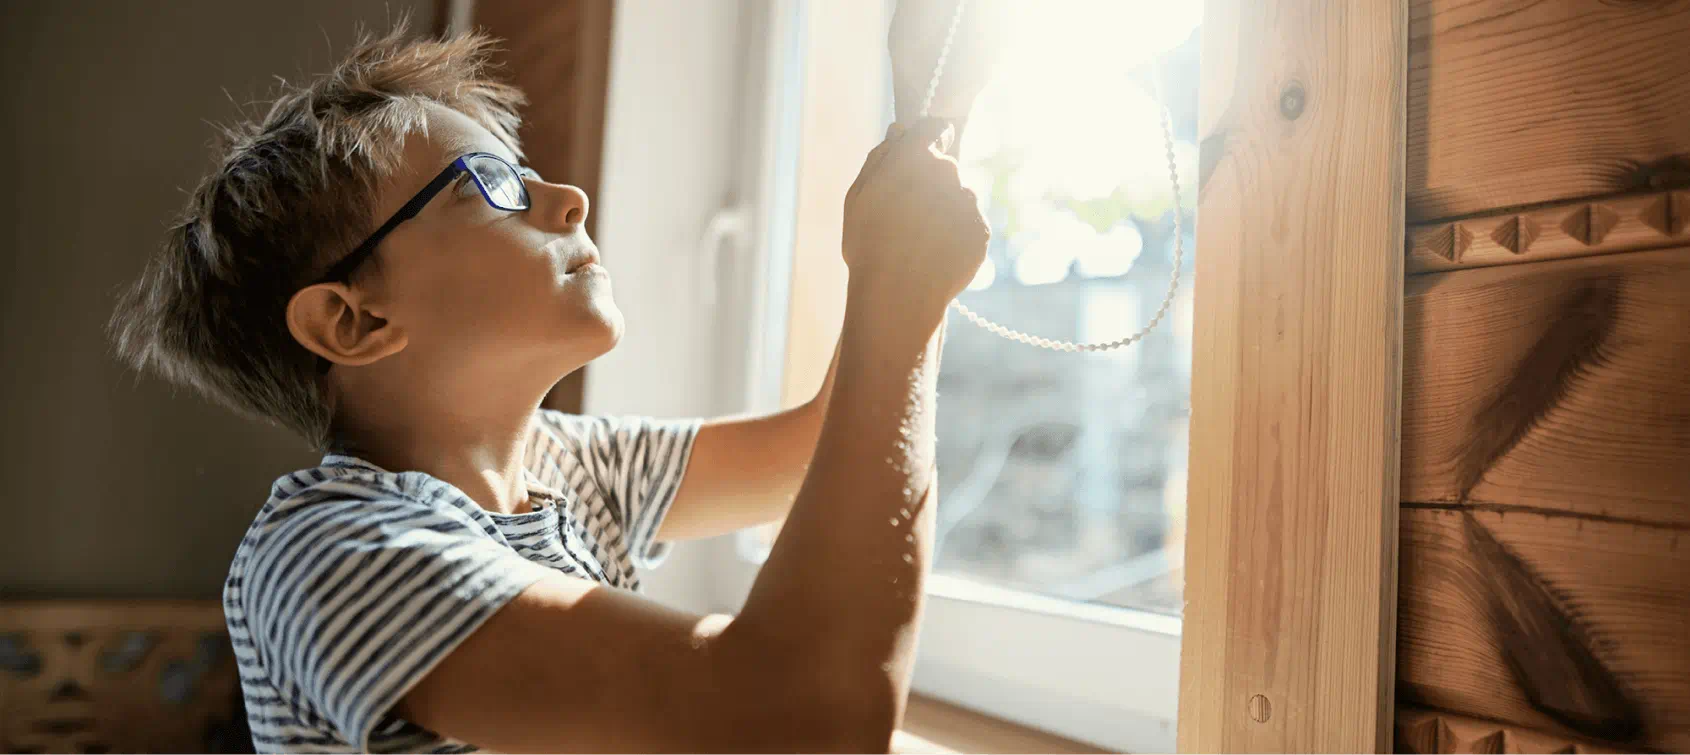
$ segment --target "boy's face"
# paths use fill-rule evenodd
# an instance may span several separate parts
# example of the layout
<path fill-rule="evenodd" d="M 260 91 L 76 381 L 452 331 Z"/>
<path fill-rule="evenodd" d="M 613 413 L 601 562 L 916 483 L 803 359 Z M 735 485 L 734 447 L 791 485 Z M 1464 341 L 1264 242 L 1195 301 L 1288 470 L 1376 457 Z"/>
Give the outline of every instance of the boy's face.
<path fill-rule="evenodd" d="M 406 345 L 397 355 L 409 368 L 428 369 L 436 380 L 477 383 L 481 390 L 501 388 L 500 376 L 556 379 L 610 350 L 620 338 L 624 322 L 612 299 L 611 282 L 583 225 L 588 211 L 587 197 L 575 187 L 528 179 L 531 209 L 519 212 L 499 210 L 486 203 L 473 183 L 462 175 L 433 198 L 416 217 L 399 225 L 385 240 L 376 257 L 381 270 L 373 292 L 385 311 L 380 315 L 404 333 Z M 402 166 L 378 195 L 375 223 L 383 222 L 453 160 L 468 152 L 488 152 L 518 164 L 508 147 L 480 125 L 456 110 L 430 105 L 426 134 L 412 134 L 405 143 Z"/>

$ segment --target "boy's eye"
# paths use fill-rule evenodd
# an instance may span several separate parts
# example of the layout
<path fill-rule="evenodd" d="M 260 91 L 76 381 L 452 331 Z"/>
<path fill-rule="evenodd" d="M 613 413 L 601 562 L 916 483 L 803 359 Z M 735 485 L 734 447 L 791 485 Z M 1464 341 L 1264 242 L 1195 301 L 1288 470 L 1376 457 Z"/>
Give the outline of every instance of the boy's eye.
<path fill-rule="evenodd" d="M 471 198 L 479 194 L 479 190 L 475 182 L 468 173 L 461 175 L 457 182 L 457 194 L 462 197 Z"/>

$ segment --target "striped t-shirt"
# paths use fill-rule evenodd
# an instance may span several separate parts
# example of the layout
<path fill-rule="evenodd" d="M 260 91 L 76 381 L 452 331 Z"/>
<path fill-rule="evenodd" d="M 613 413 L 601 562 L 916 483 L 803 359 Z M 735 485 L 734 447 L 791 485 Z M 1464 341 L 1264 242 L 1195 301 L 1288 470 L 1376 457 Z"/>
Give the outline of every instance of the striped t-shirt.
<path fill-rule="evenodd" d="M 392 473 L 350 456 L 329 454 L 320 466 L 281 477 L 239 546 L 224 588 L 224 605 L 255 745 L 258 752 L 462 752 L 477 749 L 388 714 L 400 697 L 503 604 L 551 570 L 619 588 L 639 590 L 637 568 L 652 567 L 664 552 L 653 539 L 679 485 L 700 423 L 574 416 L 546 410 L 535 416 L 525 457 L 532 511 L 504 515 L 484 510 L 454 486 L 421 472 Z"/>

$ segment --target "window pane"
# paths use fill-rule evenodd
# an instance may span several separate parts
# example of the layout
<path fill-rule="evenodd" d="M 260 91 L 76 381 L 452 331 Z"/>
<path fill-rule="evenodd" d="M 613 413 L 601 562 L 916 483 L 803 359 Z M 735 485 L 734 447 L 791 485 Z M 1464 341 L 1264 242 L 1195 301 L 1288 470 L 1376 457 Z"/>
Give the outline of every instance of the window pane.
<path fill-rule="evenodd" d="M 1181 599 L 1192 326 L 1190 291 L 1195 197 L 1195 107 L 1198 5 L 1194 3 L 1025 3 L 999 75 L 982 95 L 964 136 L 961 161 L 965 181 L 980 194 L 994 233 L 988 262 L 961 301 L 989 319 L 1035 335 L 1072 341 L 1108 341 L 1134 334 L 1156 315 L 1173 273 L 1174 201 L 1153 84 L 1158 60 L 1170 100 L 1183 195 L 1184 257 L 1179 291 L 1157 328 L 1140 342 L 1116 351 L 1085 355 L 1051 352 L 1002 339 L 952 315 L 940 375 L 938 572 L 1070 599 L 1179 614 Z"/>

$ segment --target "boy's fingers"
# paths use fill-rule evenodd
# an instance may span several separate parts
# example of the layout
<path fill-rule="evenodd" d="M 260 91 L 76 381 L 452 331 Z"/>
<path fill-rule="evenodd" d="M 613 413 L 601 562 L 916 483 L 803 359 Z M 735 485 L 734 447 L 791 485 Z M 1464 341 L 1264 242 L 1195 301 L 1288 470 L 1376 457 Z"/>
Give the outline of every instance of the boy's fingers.
<path fill-rule="evenodd" d="M 849 201 L 855 196 L 865 177 L 872 175 L 884 157 L 899 140 L 890 136 L 894 132 L 890 127 L 888 131 L 889 137 L 870 151 L 867 155 L 856 179 L 848 190 L 845 200 Z M 896 128 L 901 129 L 896 123 L 892 125 Z"/>
<path fill-rule="evenodd" d="M 905 133 L 906 127 L 895 120 L 888 126 L 885 139 L 868 153 L 859 172 L 858 181 L 853 183 L 847 194 L 847 201 L 853 196 L 863 177 L 870 175 L 888 152 L 900 141 L 900 137 Z"/>
<path fill-rule="evenodd" d="M 866 157 L 857 179 L 847 192 L 846 199 L 851 200 L 855 195 L 864 178 L 872 174 L 890 151 L 900 144 L 907 143 L 928 151 L 941 159 L 949 160 L 947 154 L 954 140 L 955 128 L 947 118 L 925 118 L 908 125 L 895 121 L 888 126 L 886 139 L 872 150 Z"/>
<path fill-rule="evenodd" d="M 876 163 L 899 142 L 906 131 L 906 127 L 895 120 L 889 125 L 883 142 L 876 146 L 870 153 L 865 163 L 869 165 Z"/>

